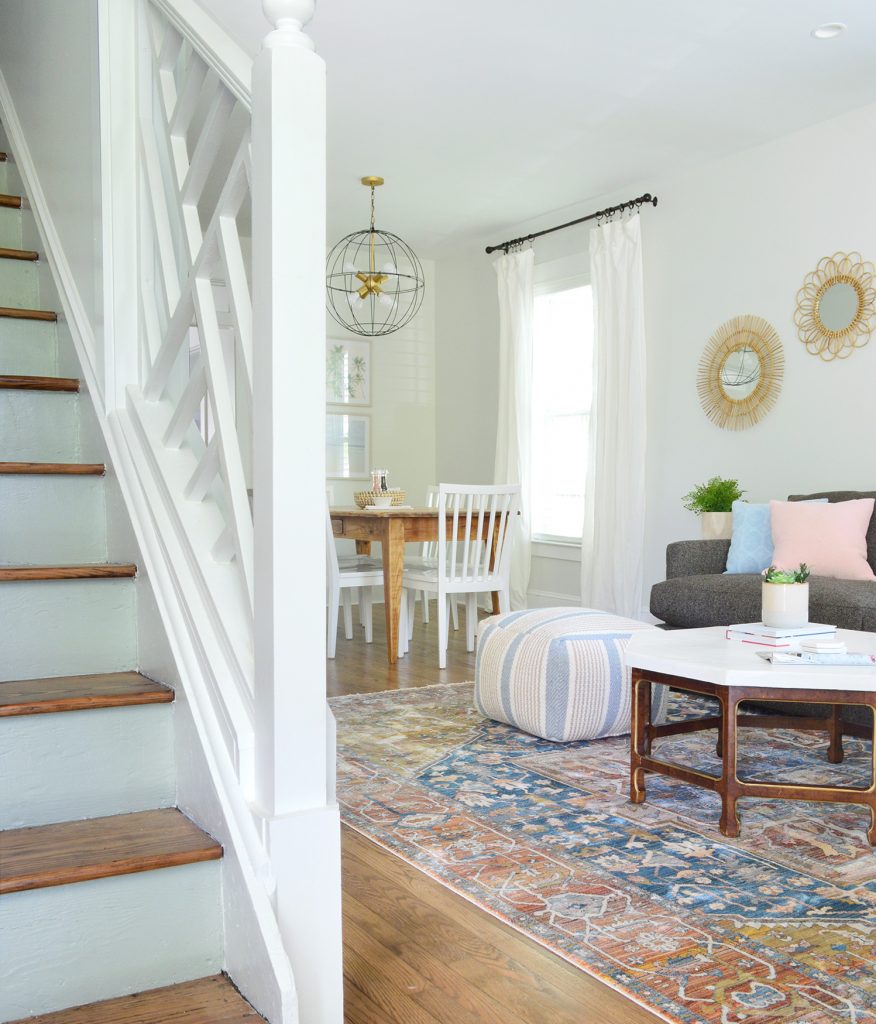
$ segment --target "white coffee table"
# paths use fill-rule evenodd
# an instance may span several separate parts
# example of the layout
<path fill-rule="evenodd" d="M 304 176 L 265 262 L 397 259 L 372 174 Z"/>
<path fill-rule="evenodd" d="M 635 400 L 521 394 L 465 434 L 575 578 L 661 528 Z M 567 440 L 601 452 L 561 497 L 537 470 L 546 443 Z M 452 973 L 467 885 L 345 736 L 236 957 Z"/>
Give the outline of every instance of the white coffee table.
<path fill-rule="evenodd" d="M 655 772 L 719 793 L 722 803 L 720 831 L 728 837 L 739 836 L 739 822 L 736 806 L 739 797 L 758 797 L 862 804 L 870 809 L 869 842 L 876 846 L 876 723 L 868 727 L 842 721 L 842 708 L 847 705 L 869 706 L 876 722 L 876 667 L 774 666 L 760 658 L 750 646 L 725 639 L 725 626 L 701 629 L 649 631 L 634 634 L 625 651 L 626 664 L 632 669 L 631 800 L 636 804 L 645 801 L 645 771 Z M 737 728 L 748 727 L 823 730 L 828 734 L 828 761 L 839 764 L 843 758 L 843 733 L 871 738 L 872 776 L 868 788 L 740 780 L 737 775 Z M 723 762 L 720 777 L 652 757 L 652 743 L 655 738 L 713 728 L 719 732 L 717 751 Z M 651 683 L 662 683 L 683 691 L 711 696 L 720 702 L 720 714 L 694 720 L 656 725 L 651 720 Z M 742 701 L 799 702 L 831 705 L 831 714 L 827 719 L 789 715 L 738 715 L 737 708 Z M 876 634 L 839 629 L 837 635 L 851 651 L 876 654 Z"/>

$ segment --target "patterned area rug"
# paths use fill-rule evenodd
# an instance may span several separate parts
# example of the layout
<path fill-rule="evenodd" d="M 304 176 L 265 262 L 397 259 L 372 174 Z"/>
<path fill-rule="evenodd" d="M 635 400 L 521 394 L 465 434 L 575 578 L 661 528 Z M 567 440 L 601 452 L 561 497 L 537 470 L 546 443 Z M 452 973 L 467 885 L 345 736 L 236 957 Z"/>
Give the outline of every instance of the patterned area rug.
<path fill-rule="evenodd" d="M 346 823 L 668 1021 L 725 1024 L 876 1024 L 876 857 L 866 842 L 867 810 L 854 806 L 745 799 L 739 802 L 742 837 L 729 841 L 718 832 L 719 800 L 707 791 L 648 774 L 646 804 L 628 803 L 628 737 L 556 746 L 483 719 L 473 708 L 471 683 L 332 699 L 338 726 L 340 804 Z M 823 735 L 747 729 L 742 736 L 740 775 L 860 785 L 869 780 L 869 743 L 847 737 L 844 765 L 828 764 Z M 659 755 L 717 773 L 713 731 L 663 739 L 655 746 Z M 708 710 L 705 703 L 673 693 L 670 718 L 698 716 Z"/>

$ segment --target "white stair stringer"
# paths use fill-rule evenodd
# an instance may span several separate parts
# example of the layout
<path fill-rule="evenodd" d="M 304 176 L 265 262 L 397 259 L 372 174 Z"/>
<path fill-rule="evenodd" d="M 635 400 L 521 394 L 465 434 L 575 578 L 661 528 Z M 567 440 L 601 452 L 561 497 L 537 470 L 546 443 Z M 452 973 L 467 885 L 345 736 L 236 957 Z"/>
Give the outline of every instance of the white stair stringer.
<path fill-rule="evenodd" d="M 215 974 L 223 969 L 223 937 L 221 907 L 221 861 L 211 861 L 6 894 L 0 897 L 0 933 L 5 937 L 0 965 L 0 1020 L 7 1021 Z"/>
<path fill-rule="evenodd" d="M 79 475 L 28 475 L 0 474 L 0 497 L 3 509 L 0 533 L 0 566 L 95 564 L 107 561 L 105 482 L 104 477 Z"/>
<path fill-rule="evenodd" d="M 0 829 L 18 828 L 174 806 L 176 795 L 173 704 L 163 704 L 102 708 L 70 712 L 26 715 L 0 719 L 0 779 Z"/>
<path fill-rule="evenodd" d="M 4 629 L 3 655 L 0 659 L 0 681 L 33 678 L 130 670 L 137 663 L 135 585 L 131 579 L 76 580 L 0 583 L 0 621 Z"/>
<path fill-rule="evenodd" d="M 5 319 L 0 330 L 2 337 L 0 344 L 0 374 L 47 376 L 54 376 L 58 374 L 58 354 L 57 325 L 52 322 Z"/>

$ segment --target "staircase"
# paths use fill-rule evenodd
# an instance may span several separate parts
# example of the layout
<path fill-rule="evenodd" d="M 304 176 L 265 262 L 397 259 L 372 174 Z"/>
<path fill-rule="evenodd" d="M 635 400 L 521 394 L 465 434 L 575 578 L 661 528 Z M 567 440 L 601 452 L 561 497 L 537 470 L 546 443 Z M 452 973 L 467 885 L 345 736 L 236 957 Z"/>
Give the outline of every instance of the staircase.
<path fill-rule="evenodd" d="M 0 694 L 0 1021 L 24 1019 L 67 1024 L 193 1020 L 201 1024 L 262 1020 L 225 977 L 220 845 L 176 808 L 173 690 L 138 673 L 137 602 L 137 565 L 132 561 L 110 561 L 109 523 L 120 511 L 109 512 L 103 454 L 87 428 L 79 379 L 67 375 L 72 358 L 59 339 L 57 313 L 40 308 L 41 266 L 37 251 L 22 249 L 22 237 L 32 238 L 27 202 L 10 191 L 9 159 L 0 152 L 0 460 L 0 623 L 3 631 Z"/>

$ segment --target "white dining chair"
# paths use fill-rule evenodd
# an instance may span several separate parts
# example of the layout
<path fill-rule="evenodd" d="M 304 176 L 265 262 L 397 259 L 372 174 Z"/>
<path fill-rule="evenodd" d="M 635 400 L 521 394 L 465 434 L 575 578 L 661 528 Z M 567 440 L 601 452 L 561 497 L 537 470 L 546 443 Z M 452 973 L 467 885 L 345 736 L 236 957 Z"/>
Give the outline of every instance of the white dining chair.
<path fill-rule="evenodd" d="M 437 563 L 435 567 L 413 568 L 404 570 L 403 583 L 407 597 L 407 613 L 410 620 L 417 592 L 425 591 L 437 594 L 439 659 L 439 668 L 446 668 L 451 599 L 455 595 L 464 595 L 466 607 L 466 648 L 470 653 L 474 648 L 478 594 L 498 591 L 501 612 L 510 610 L 510 572 L 512 541 L 520 504 L 520 485 L 474 485 L 439 484 L 438 498 Z M 495 558 L 491 557 L 495 537 Z"/>
<path fill-rule="evenodd" d="M 405 558 L 405 569 L 415 571 L 426 569 L 433 569 L 437 567 L 437 542 L 434 540 L 422 542 L 420 555 Z M 414 596 L 422 599 L 422 615 L 424 624 L 430 624 L 430 602 L 431 596 L 428 591 L 422 591 Z M 436 508 L 438 503 L 438 485 L 428 485 L 426 495 L 426 508 Z M 451 599 L 451 618 L 454 631 L 459 629 L 457 602 Z M 414 616 L 411 612 L 408 616 L 408 634 L 410 639 L 413 634 Z"/>
<path fill-rule="evenodd" d="M 378 563 L 359 558 L 351 565 L 345 565 L 338 557 L 328 506 L 326 510 L 327 620 L 327 657 L 332 660 L 336 654 L 337 632 L 340 608 L 343 603 L 345 638 L 353 640 L 353 626 L 352 605 L 353 591 L 357 591 L 360 625 L 364 626 L 366 643 L 373 643 L 372 586 L 383 586 L 384 578 L 382 567 Z M 406 603 L 402 600 L 399 634 L 399 658 L 408 651 L 407 609 Z"/>

